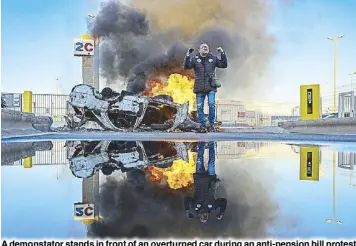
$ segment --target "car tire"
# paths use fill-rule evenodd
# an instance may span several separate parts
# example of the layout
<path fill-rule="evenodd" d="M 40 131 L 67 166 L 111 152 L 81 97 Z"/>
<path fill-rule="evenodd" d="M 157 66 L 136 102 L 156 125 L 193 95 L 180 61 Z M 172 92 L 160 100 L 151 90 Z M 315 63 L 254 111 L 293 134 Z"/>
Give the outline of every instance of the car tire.
<path fill-rule="evenodd" d="M 172 125 L 168 124 L 164 123 L 166 124 L 151 124 L 150 127 L 152 130 L 168 130 L 168 129 L 172 127 L 170 126 Z"/>
<path fill-rule="evenodd" d="M 111 175 L 113 172 L 112 168 L 108 167 L 103 167 L 101 170 L 104 175 L 107 176 Z"/>
<path fill-rule="evenodd" d="M 106 98 L 108 98 L 112 97 L 113 93 L 113 90 L 111 88 L 107 87 L 105 87 L 101 92 L 102 96 Z"/>

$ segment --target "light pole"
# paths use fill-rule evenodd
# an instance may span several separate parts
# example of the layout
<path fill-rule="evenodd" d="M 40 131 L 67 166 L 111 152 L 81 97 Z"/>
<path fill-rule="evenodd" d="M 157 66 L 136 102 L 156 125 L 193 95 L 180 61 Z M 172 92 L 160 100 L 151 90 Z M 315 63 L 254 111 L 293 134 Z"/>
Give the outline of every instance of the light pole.
<path fill-rule="evenodd" d="M 326 219 L 327 224 L 328 223 L 335 222 L 341 225 L 344 223 L 342 221 L 337 219 L 336 216 L 336 153 L 334 150 L 333 155 L 333 217 L 331 218 Z"/>
<path fill-rule="evenodd" d="M 340 39 L 344 37 L 344 35 L 338 35 L 340 36 L 332 37 L 330 37 L 326 38 L 334 42 L 334 113 L 337 113 L 336 100 L 336 90 L 337 76 L 337 72 L 338 54 L 338 48 L 337 50 L 338 39 Z"/>
<path fill-rule="evenodd" d="M 353 170 L 350 170 L 350 180 L 348 185 L 352 187 L 356 187 L 356 184 L 353 184 Z"/>
<path fill-rule="evenodd" d="M 353 75 L 355 75 L 356 74 L 356 70 L 355 72 L 349 74 L 350 79 L 351 93 L 353 90 Z"/>
<path fill-rule="evenodd" d="M 56 78 L 56 94 L 59 95 L 60 93 L 60 85 L 59 78 Z"/>

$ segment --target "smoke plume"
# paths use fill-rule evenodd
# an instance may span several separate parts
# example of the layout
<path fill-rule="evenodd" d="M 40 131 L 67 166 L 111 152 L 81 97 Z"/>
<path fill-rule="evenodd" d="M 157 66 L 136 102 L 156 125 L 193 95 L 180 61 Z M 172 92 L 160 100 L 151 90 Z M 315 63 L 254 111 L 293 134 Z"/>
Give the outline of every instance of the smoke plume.
<path fill-rule="evenodd" d="M 220 46 L 226 51 L 229 63 L 227 69 L 217 71 L 222 83 L 219 95 L 227 98 L 234 99 L 238 96 L 242 97 L 254 93 L 248 93 L 262 88 L 258 81 L 267 67 L 274 50 L 274 38 L 267 31 L 267 26 L 270 6 L 267 1 L 257 0 L 211 0 L 208 4 L 204 1 L 198 0 L 131 0 L 129 5 L 125 5 L 116 0 L 112 0 L 103 3 L 97 16 L 90 27 L 94 36 L 101 37 L 103 41 L 101 47 L 101 67 L 102 75 L 107 81 L 108 85 L 126 81 L 128 91 L 140 92 L 145 89 L 146 84 L 153 71 L 160 70 L 172 71 L 178 67 L 182 67 L 185 53 L 190 46 L 196 49 L 201 42 L 206 42 L 210 45 L 211 51 L 215 53 L 216 48 Z"/>
<path fill-rule="evenodd" d="M 271 178 L 273 174 L 266 177 L 262 165 L 245 165 L 242 161 L 238 163 L 229 161 L 224 163 L 217 162 L 217 174 L 223 183 L 218 187 L 216 198 L 226 198 L 228 203 L 224 218 L 220 221 L 216 220 L 215 213 L 211 214 L 208 223 L 202 224 L 196 219 L 189 220 L 186 216 L 183 204 L 183 197 L 191 194 L 191 190 L 172 190 L 167 187 L 152 183 L 140 175 L 126 179 L 109 178 L 103 185 L 100 193 L 100 212 L 103 217 L 102 223 L 90 225 L 88 233 L 90 237 L 107 237 L 111 238 L 128 237 L 139 237 L 154 238 L 161 237 L 190 238 L 194 237 L 207 238 L 226 237 L 259 238 L 267 236 L 267 228 L 273 224 L 276 217 L 277 207 L 271 195 L 272 185 Z M 138 182 L 131 184 L 133 180 Z"/>

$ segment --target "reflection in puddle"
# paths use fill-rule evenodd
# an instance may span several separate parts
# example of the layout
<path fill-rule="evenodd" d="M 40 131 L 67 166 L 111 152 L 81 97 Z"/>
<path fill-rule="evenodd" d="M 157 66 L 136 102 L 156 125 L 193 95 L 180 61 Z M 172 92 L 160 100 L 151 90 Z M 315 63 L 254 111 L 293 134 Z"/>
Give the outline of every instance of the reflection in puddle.
<path fill-rule="evenodd" d="M 28 163 L 24 165 L 30 166 L 32 165 L 32 161 L 31 157 L 35 156 L 37 151 L 48 151 L 52 150 L 53 146 L 52 142 L 46 141 L 42 142 L 16 143 L 2 143 L 1 146 L 1 164 L 4 165 L 10 165 L 20 160 L 25 159 L 25 164 L 26 162 Z"/>
<path fill-rule="evenodd" d="M 61 168 L 62 172 L 57 172 L 57 182 L 63 182 L 63 186 L 73 180 L 83 183 L 77 187 L 82 195 L 66 203 L 71 204 L 94 204 L 94 216 L 83 220 L 87 236 L 94 237 L 239 237 L 251 238 L 271 236 L 275 237 L 304 236 L 324 237 L 329 236 L 351 237 L 356 223 L 348 216 L 354 206 L 352 197 L 355 185 L 353 174 L 356 163 L 356 153 L 344 152 L 334 152 L 328 148 L 312 145 L 304 146 L 264 143 L 241 142 L 158 142 L 124 141 L 67 141 L 12 144 L 2 144 L 2 161 L 3 169 L 9 167 L 25 167 L 32 170 L 41 167 L 54 165 Z M 48 174 L 46 170 L 41 176 L 29 176 L 20 178 L 30 187 L 36 179 L 39 183 Z M 14 223 L 14 207 L 23 205 L 16 203 L 3 206 L 7 214 L 13 214 L 11 221 L 4 221 L 3 225 Z M 66 214 L 73 217 L 73 210 L 67 210 Z M 21 231 L 11 235 L 21 237 Z M 48 192 L 48 198 L 56 195 Z M 56 235 L 42 235 L 46 237 Z"/>
<path fill-rule="evenodd" d="M 102 186 L 100 193 L 100 219 L 98 223 L 94 223 L 89 226 L 89 235 L 96 237 L 213 237 L 221 236 L 254 237 L 266 235 L 267 229 L 273 222 L 277 207 L 269 191 L 270 183 L 267 179 L 263 184 L 252 174 L 264 170 L 264 168 L 251 166 L 248 171 L 241 165 L 226 165 L 222 168 L 216 168 L 216 142 L 200 142 L 185 144 L 190 156 L 188 162 L 174 160 L 171 166 L 163 168 L 151 167 L 142 170 L 138 169 L 128 172 L 126 178 L 122 179 L 111 175 Z"/>
<path fill-rule="evenodd" d="M 170 167 L 175 160 L 179 160 L 188 161 L 188 154 L 189 144 L 174 142 L 142 142 L 136 141 L 132 142 L 124 141 L 80 141 L 76 142 L 72 141 L 67 141 L 65 147 L 66 145 L 69 154 L 70 168 L 74 176 L 80 178 L 88 178 L 94 175 L 100 169 L 104 175 L 109 175 L 113 173 L 113 171 L 120 170 L 123 172 L 127 172 L 134 169 L 144 169 L 149 167 L 164 168 Z"/>

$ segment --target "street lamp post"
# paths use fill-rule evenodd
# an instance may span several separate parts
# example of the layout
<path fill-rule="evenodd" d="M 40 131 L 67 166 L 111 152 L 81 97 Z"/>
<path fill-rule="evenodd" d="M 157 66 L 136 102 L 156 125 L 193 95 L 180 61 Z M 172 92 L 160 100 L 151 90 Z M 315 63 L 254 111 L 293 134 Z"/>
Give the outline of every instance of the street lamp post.
<path fill-rule="evenodd" d="M 340 36 L 332 37 L 328 37 L 329 40 L 333 41 L 334 45 L 334 113 L 338 112 L 337 111 L 336 102 L 336 90 L 337 76 L 337 72 L 338 54 L 338 48 L 337 50 L 338 39 L 340 39 L 344 37 L 344 35 L 338 35 Z"/>
<path fill-rule="evenodd" d="M 350 180 L 348 185 L 352 187 L 356 187 L 356 184 L 353 184 L 353 170 L 350 170 Z"/>
<path fill-rule="evenodd" d="M 333 155 L 333 217 L 331 218 L 326 219 L 327 224 L 328 223 L 335 222 L 341 225 L 344 223 L 342 221 L 337 219 L 336 216 L 336 153 L 334 150 Z"/>

